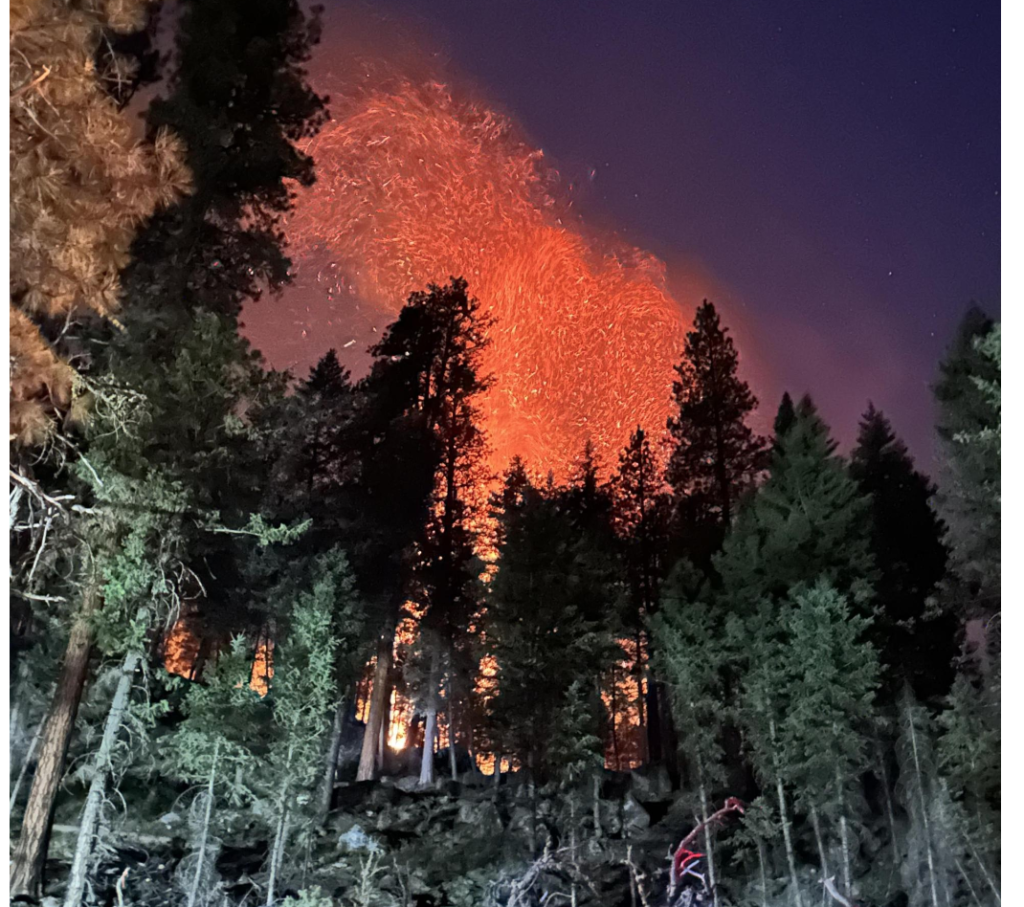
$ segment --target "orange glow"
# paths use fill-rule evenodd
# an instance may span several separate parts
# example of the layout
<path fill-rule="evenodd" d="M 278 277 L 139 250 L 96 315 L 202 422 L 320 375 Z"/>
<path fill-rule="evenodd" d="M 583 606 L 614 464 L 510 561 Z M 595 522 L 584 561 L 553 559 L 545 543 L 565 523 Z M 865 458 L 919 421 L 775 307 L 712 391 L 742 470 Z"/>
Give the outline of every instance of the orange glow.
<path fill-rule="evenodd" d="M 273 640 L 265 636 L 258 643 L 253 662 L 249 687 L 263 697 L 269 692 L 270 682 L 274 674 L 273 659 Z"/>
<path fill-rule="evenodd" d="M 605 248 L 586 238 L 566 206 L 562 211 L 553 189 L 556 176 L 545 164 L 543 154 L 520 141 L 510 121 L 482 105 L 454 100 L 446 85 L 395 80 L 391 88 L 347 91 L 332 110 L 333 120 L 304 149 L 317 160 L 317 184 L 301 194 L 288 231 L 300 264 L 303 254 L 326 249 L 337 268 L 332 293 L 346 293 L 393 316 L 411 291 L 461 274 L 486 311 L 497 318 L 484 367 L 498 378 L 482 407 L 492 450 L 491 468 L 501 470 L 516 453 L 533 466 L 561 474 L 588 436 L 609 465 L 638 423 L 658 434 L 669 414 L 672 367 L 683 348 L 684 315 L 667 290 L 663 263 L 633 248 Z"/>
<path fill-rule="evenodd" d="M 170 673 L 190 678 L 198 657 L 200 645 L 200 638 L 189 625 L 188 619 L 184 616 L 180 616 L 164 639 L 164 667 Z"/>

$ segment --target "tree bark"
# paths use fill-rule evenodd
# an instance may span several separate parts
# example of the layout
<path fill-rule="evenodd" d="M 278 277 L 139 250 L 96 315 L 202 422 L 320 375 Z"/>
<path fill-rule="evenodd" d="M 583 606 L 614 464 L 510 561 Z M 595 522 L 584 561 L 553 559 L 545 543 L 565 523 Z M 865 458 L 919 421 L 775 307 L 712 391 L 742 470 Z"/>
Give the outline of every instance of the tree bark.
<path fill-rule="evenodd" d="M 917 739 L 917 734 L 912 715 L 908 715 L 908 724 L 915 767 L 915 773 L 924 834 L 925 838 L 931 897 L 933 907 L 939 907 L 933 846 L 930 825 L 928 817 L 928 805 L 925 795 Z"/>
<path fill-rule="evenodd" d="M 838 762 L 836 768 L 836 780 L 839 811 L 840 829 L 840 835 L 843 863 L 845 893 L 849 899 L 853 897 L 850 849 L 847 818 L 845 812 L 842 778 Z"/>
<path fill-rule="evenodd" d="M 319 794 L 318 813 L 318 824 L 322 826 L 330 810 L 333 793 L 337 762 L 343 734 L 345 714 L 347 709 L 347 697 L 342 696 L 336 705 L 330 739 L 325 758 L 324 773 L 321 783 Z"/>
<path fill-rule="evenodd" d="M 706 787 L 704 782 L 702 761 L 698 755 L 697 760 L 697 768 L 699 780 L 699 792 L 701 807 L 701 819 L 705 825 L 704 831 L 705 845 L 707 855 L 708 875 L 714 907 L 718 907 L 718 897 L 715 868 L 713 844 L 708 818 Z"/>
<path fill-rule="evenodd" d="M 810 810 L 811 821 L 819 856 L 820 865 L 823 879 L 829 878 L 830 874 L 820 826 L 820 819 L 816 807 L 812 806 Z M 822 896 L 822 900 L 823 904 L 827 903 L 828 897 L 827 893 L 823 889 Z"/>
<path fill-rule="evenodd" d="M 783 781 L 779 767 L 776 749 L 776 728 L 774 719 L 769 719 L 769 725 L 772 748 L 772 761 L 776 783 L 776 788 L 780 812 L 780 818 L 794 896 L 795 907 L 803 907 L 796 866 L 795 855 L 786 804 Z"/>
<path fill-rule="evenodd" d="M 99 585 L 96 578 L 90 578 L 81 609 L 71 629 L 63 662 L 39 747 L 39 756 L 22 823 L 19 841 L 11 862 L 10 895 L 37 898 L 41 895 L 42 874 L 46 858 L 52 813 L 59 785 L 62 778 L 67 750 L 87 676 L 92 640 L 91 615 L 100 605 Z"/>
<path fill-rule="evenodd" d="M 678 739 L 672 709 L 671 693 L 667 684 L 659 681 L 653 681 L 657 691 L 657 699 L 659 711 L 662 759 L 671 783 L 673 791 L 679 789 L 681 780 L 678 756 Z"/>
<path fill-rule="evenodd" d="M 453 686 L 450 675 L 447 679 L 447 686 L 448 698 L 447 707 L 448 727 L 449 749 L 449 758 L 451 777 L 453 781 L 458 781 L 458 774 L 456 752 L 455 748 L 456 740 Z"/>
<path fill-rule="evenodd" d="M 357 773 L 357 781 L 373 780 L 376 774 L 377 753 L 384 712 L 388 705 L 388 683 L 393 655 L 394 641 L 398 616 L 396 607 L 389 616 L 378 641 L 377 656 L 370 698 L 370 707 L 363 739 L 359 766 Z"/>
<path fill-rule="evenodd" d="M 420 786 L 426 787 L 434 783 L 434 743 L 437 731 L 437 706 L 436 699 L 432 697 L 431 701 L 426 710 L 426 716 L 419 782 Z"/>
<path fill-rule="evenodd" d="M 208 839 L 213 807 L 218 755 L 220 742 L 218 738 L 215 745 L 209 777 L 203 824 L 200 835 L 197 864 L 189 894 L 188 907 L 195 907 L 202 878 L 204 864 L 206 857 L 206 845 Z"/>
<path fill-rule="evenodd" d="M 275 890 L 280 867 L 282 862 L 289 828 L 288 824 L 290 816 L 289 804 L 290 770 L 294 744 L 289 744 L 283 775 L 278 803 L 279 817 L 278 825 L 271 854 L 267 896 L 264 907 L 273 907 L 275 899 Z"/>
<path fill-rule="evenodd" d="M 766 871 L 764 851 L 764 845 L 762 841 L 758 839 L 757 843 L 762 897 L 762 907 L 768 907 L 767 890 Z"/>
<path fill-rule="evenodd" d="M 88 863 L 93 851 L 94 841 L 111 768 L 113 750 L 129 707 L 131 689 L 134 675 L 141 659 L 140 652 L 132 651 L 126 654 L 121 669 L 121 673 L 107 717 L 100 746 L 92 760 L 90 786 L 79 825 L 79 833 L 64 900 L 64 907 L 81 907 L 86 881 Z"/>

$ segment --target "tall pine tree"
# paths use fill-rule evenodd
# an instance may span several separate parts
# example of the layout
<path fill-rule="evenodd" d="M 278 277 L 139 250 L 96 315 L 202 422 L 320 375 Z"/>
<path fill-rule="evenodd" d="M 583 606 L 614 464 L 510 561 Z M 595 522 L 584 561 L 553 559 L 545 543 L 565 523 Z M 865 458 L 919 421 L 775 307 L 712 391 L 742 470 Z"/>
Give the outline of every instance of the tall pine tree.
<path fill-rule="evenodd" d="M 739 356 L 712 303 L 705 300 L 696 313 L 693 332 L 688 332 L 673 391 L 678 411 L 667 423 L 674 443 L 666 474 L 671 484 L 691 559 L 703 566 L 720 544 L 741 497 L 752 486 L 763 465 L 764 441 L 745 423 L 757 405 L 757 399 L 737 374 Z"/>

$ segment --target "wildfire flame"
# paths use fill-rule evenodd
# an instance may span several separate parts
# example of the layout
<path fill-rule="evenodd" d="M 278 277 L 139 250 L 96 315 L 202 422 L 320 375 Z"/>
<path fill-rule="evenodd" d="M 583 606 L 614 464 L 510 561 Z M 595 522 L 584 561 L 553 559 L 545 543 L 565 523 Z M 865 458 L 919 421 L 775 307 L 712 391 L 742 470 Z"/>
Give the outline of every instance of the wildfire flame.
<path fill-rule="evenodd" d="M 589 437 L 610 464 L 638 424 L 657 432 L 669 414 L 672 367 L 683 347 L 683 313 L 667 291 L 663 263 L 635 249 L 601 250 L 556 200 L 556 175 L 545 164 L 543 154 L 518 139 L 512 122 L 481 104 L 455 100 L 446 85 L 395 79 L 390 86 L 350 91 L 332 110 L 333 119 L 305 149 L 316 159 L 317 184 L 300 195 L 288 231 L 302 281 L 303 265 L 325 255 L 330 259 L 330 298 L 350 296 L 354 305 L 365 303 L 394 316 L 411 291 L 461 274 L 485 309 L 497 319 L 484 367 L 498 378 L 482 406 L 496 472 L 518 453 L 539 469 L 561 472 Z"/>

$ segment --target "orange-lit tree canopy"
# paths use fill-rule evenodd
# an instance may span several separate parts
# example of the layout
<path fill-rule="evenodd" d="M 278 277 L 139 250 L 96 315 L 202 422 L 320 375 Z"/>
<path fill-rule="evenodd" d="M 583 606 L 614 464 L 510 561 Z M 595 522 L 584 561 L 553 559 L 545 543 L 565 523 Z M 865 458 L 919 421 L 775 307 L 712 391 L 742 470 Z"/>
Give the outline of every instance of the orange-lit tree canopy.
<path fill-rule="evenodd" d="M 667 292 L 663 263 L 634 249 L 602 250 L 560 211 L 553 192 L 555 174 L 545 166 L 543 154 L 520 141 L 510 121 L 479 104 L 455 100 L 445 85 L 396 80 L 391 87 L 341 92 L 330 123 L 305 149 L 316 159 L 318 182 L 301 196 L 288 233 L 301 268 L 302 255 L 326 248 L 353 296 L 394 315 L 411 291 L 458 274 L 467 278 L 471 292 L 497 320 L 484 368 L 498 379 L 482 404 L 495 469 L 503 468 L 516 452 L 535 466 L 561 471 L 589 436 L 609 463 L 638 423 L 659 432 L 670 412 L 672 367 L 683 345 L 683 314 Z"/>

